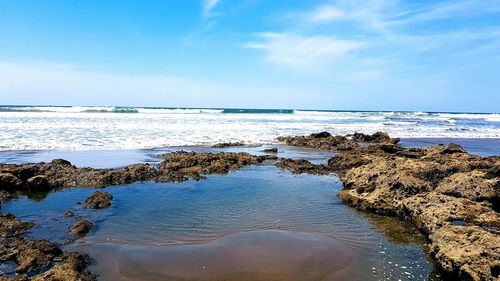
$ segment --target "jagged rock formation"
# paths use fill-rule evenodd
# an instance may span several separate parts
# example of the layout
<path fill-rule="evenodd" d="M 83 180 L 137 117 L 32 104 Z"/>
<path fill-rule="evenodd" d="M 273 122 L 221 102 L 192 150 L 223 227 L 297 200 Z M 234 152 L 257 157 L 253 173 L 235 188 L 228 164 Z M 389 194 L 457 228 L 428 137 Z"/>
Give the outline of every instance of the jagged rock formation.
<path fill-rule="evenodd" d="M 411 221 L 420 229 L 428 235 L 431 242 L 430 253 L 445 272 L 464 280 L 497 280 L 500 276 L 500 186 L 500 157 L 482 157 L 468 154 L 460 145 L 454 144 L 434 146 L 420 149 L 414 148 L 405 148 L 397 144 L 398 139 L 391 139 L 386 133 L 377 133 L 371 136 L 359 134 L 343 137 L 322 133 L 305 137 L 287 137 L 279 139 L 288 144 L 311 148 L 335 150 L 339 153 L 328 161 L 329 170 L 337 173 L 344 184 L 344 189 L 338 194 L 339 198 L 348 204 L 362 210 L 388 215 L 394 215 Z M 311 163 L 303 163 L 301 168 L 296 165 L 302 163 L 295 162 L 295 166 L 287 165 L 293 171 L 306 171 L 310 169 Z M 375 143 L 370 146 L 367 142 Z"/>

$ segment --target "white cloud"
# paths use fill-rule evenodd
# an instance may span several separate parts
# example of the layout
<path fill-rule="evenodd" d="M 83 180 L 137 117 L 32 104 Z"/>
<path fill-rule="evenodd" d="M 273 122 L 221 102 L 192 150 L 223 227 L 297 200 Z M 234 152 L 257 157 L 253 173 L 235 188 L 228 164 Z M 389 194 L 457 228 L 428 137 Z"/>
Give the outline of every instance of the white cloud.
<path fill-rule="evenodd" d="M 219 2 L 219 0 L 202 0 L 204 1 L 203 6 L 204 4 L 203 8 L 204 16 L 210 16 L 212 11 Z"/>
<path fill-rule="evenodd" d="M 363 46 L 361 42 L 349 40 L 341 40 L 333 37 L 319 36 L 304 36 L 288 33 L 260 33 L 261 42 L 245 44 L 247 48 L 261 49 L 265 51 L 267 56 L 268 61 L 277 64 L 293 67 L 315 67 L 323 65 L 330 62 L 336 58 L 347 54 Z"/>
<path fill-rule="evenodd" d="M 342 18 L 346 15 L 344 11 L 339 9 L 332 5 L 323 5 L 318 7 L 314 10 L 312 12 L 309 16 L 309 19 L 313 22 L 317 22 L 328 21 Z"/>

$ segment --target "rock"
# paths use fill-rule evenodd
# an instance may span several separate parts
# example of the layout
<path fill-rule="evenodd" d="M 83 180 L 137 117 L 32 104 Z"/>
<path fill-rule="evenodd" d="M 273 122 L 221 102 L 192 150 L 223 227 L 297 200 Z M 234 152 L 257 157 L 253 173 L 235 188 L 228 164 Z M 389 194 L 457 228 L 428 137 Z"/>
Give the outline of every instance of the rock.
<path fill-rule="evenodd" d="M 315 133 L 311 134 L 310 136 L 314 138 L 325 138 L 333 136 L 328 132 L 324 131 L 325 132 Z"/>
<path fill-rule="evenodd" d="M 278 153 L 278 149 L 276 148 L 268 148 L 270 149 L 266 149 L 262 150 L 263 152 L 268 153 L 276 154 Z"/>
<path fill-rule="evenodd" d="M 74 216 L 74 212 L 70 210 L 69 210 L 64 213 L 65 217 L 73 217 Z"/>
<path fill-rule="evenodd" d="M 0 188 L 7 190 L 12 190 L 18 188 L 20 188 L 22 185 L 22 181 L 18 178 L 12 174 L 7 172 L 4 172 L 0 173 Z"/>
<path fill-rule="evenodd" d="M 68 166 L 72 166 L 72 165 L 69 161 L 62 159 L 55 159 L 51 161 L 52 164 L 57 165 Z"/>
<path fill-rule="evenodd" d="M 1 202 L 5 202 L 10 200 L 12 197 L 13 196 L 9 193 L 3 190 L 0 190 L 0 210 L 1 208 Z"/>
<path fill-rule="evenodd" d="M 493 233 L 477 226 L 458 226 L 446 225 L 431 234 L 430 239 L 432 242 L 430 246 L 432 255 L 434 256 L 441 268 L 447 272 L 456 276 L 461 280 L 498 280 L 499 276 L 500 258 L 500 233 Z"/>
<path fill-rule="evenodd" d="M 69 187 L 100 187 L 112 185 L 121 185 L 139 181 L 173 182 L 186 180 L 190 178 L 199 180 L 204 178 L 203 174 L 219 173 L 224 174 L 247 165 L 258 164 L 269 159 L 277 159 L 277 157 L 269 155 L 261 156 L 254 156 L 247 153 L 197 153 L 175 152 L 162 155 L 166 159 L 155 168 L 147 164 L 134 164 L 123 168 L 109 169 L 77 168 L 66 160 L 56 159 L 49 163 L 25 164 L 21 165 L 13 164 L 0 164 L 0 192 L 14 193 L 18 191 L 30 191 L 37 192 Z M 2 195 L 2 199 L 7 197 Z"/>
<path fill-rule="evenodd" d="M 65 253 L 62 257 L 62 261 L 58 263 L 53 267 L 47 271 L 43 273 L 37 275 L 32 278 L 33 281 L 92 281 L 96 280 L 96 277 L 90 273 L 90 272 L 87 268 L 91 261 L 91 258 L 87 254 L 79 253 Z"/>
<path fill-rule="evenodd" d="M 33 227 L 35 225 L 31 222 L 24 222 L 17 220 L 13 214 L 9 213 L 0 213 L 0 238 L 14 237 L 22 234 Z"/>
<path fill-rule="evenodd" d="M 362 210 L 399 217 L 410 221 L 429 236 L 431 243 L 430 251 L 442 269 L 455 278 L 467 280 L 497 280 L 500 274 L 500 156 L 482 157 L 469 154 L 458 144 L 440 145 L 420 149 L 414 148 L 405 148 L 397 144 L 398 139 L 392 139 L 385 133 L 376 133 L 372 135 L 354 134 L 349 141 L 333 136 L 322 139 L 314 139 L 310 137 L 285 137 L 280 139 L 290 145 L 337 150 L 337 154 L 328 161 L 327 170 L 337 173 L 344 184 L 343 190 L 338 193 L 339 198 L 347 204 Z M 313 169 L 308 163 L 300 161 L 280 161 L 279 165 L 297 171 Z M 376 142 L 369 146 L 362 145 L 358 142 Z M 349 149 L 338 149 L 344 146 Z M 334 139 L 339 140 L 336 144 Z"/>
<path fill-rule="evenodd" d="M 212 146 L 212 148 L 219 148 L 234 147 L 238 147 L 245 146 L 245 144 L 240 142 L 226 142 L 222 143 L 219 143 Z"/>
<path fill-rule="evenodd" d="M 46 177 L 42 175 L 38 175 L 33 177 L 32 177 L 27 180 L 27 184 L 29 189 L 33 191 L 46 191 L 50 189 L 50 186 Z"/>
<path fill-rule="evenodd" d="M 377 132 L 371 135 L 367 135 L 362 133 L 354 133 L 352 136 L 352 140 L 356 142 L 370 142 L 381 143 L 386 142 L 395 144 L 399 142 L 399 138 L 393 139 L 392 140 L 386 132 Z"/>
<path fill-rule="evenodd" d="M 463 147 L 459 145 L 454 143 L 451 143 L 446 146 L 446 148 L 441 152 L 444 154 L 462 153 L 467 153 Z"/>
<path fill-rule="evenodd" d="M 241 153 L 198 153 L 180 151 L 163 155 L 164 161 L 157 165 L 158 171 L 158 176 L 153 180 L 161 182 L 183 181 L 191 178 L 197 180 L 203 179 L 205 174 L 226 174 L 231 171 L 239 169 L 244 166 L 249 165 L 258 164 L 268 159 L 276 159 L 276 156 L 267 155 L 261 156 L 254 156 L 247 153 L 239 152 Z"/>
<path fill-rule="evenodd" d="M 85 208 L 99 209 L 103 209 L 108 207 L 111 206 L 111 202 L 113 198 L 113 197 L 110 193 L 106 192 L 95 191 L 90 197 L 89 197 L 85 200 L 83 204 Z"/>
<path fill-rule="evenodd" d="M 20 274 L 36 272 L 53 264 L 56 258 L 63 254 L 62 252 L 56 244 L 41 240 L 34 240 L 22 237 L 11 237 L 3 240 L 0 244 L 0 260 L 9 260 L 14 261 L 17 265 L 16 272 Z"/>
<path fill-rule="evenodd" d="M 74 236 L 84 237 L 92 228 L 93 226 L 93 224 L 87 220 L 83 219 L 78 219 L 70 229 L 69 233 Z"/>
<path fill-rule="evenodd" d="M 319 175 L 323 175 L 331 173 L 330 169 L 324 165 L 319 165 L 313 164 L 307 160 L 302 159 L 298 160 L 283 158 L 285 159 L 280 159 L 276 165 L 278 168 L 287 169 L 291 171 L 296 174 L 305 173 Z"/>

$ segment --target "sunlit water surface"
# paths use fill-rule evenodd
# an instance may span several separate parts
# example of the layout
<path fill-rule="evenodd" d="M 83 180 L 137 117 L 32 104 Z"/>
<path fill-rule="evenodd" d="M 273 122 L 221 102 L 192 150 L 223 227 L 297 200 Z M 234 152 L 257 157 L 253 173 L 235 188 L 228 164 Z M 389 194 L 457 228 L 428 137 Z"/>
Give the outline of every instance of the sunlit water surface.
<path fill-rule="evenodd" d="M 4 211 L 16 213 L 20 219 L 36 221 L 37 227 L 30 232 L 30 236 L 63 242 L 69 238 L 65 232 L 79 216 L 94 221 L 96 226 L 88 236 L 66 246 L 69 250 L 78 249 L 89 253 L 97 260 L 91 269 L 100 275 L 100 280 L 333 280 L 426 280 L 432 272 L 432 266 L 428 261 L 422 245 L 426 242 L 415 229 L 391 219 L 363 215 L 341 203 L 336 196 L 342 185 L 335 176 L 294 175 L 270 165 L 248 167 L 225 176 L 211 175 L 207 180 L 178 183 L 141 183 L 104 188 L 114 196 L 112 207 L 104 210 L 85 210 L 78 203 L 96 190 L 84 188 L 67 189 L 49 194 L 43 198 L 20 197 L 5 205 Z M 67 210 L 75 211 L 76 218 L 66 218 L 63 213 Z"/>

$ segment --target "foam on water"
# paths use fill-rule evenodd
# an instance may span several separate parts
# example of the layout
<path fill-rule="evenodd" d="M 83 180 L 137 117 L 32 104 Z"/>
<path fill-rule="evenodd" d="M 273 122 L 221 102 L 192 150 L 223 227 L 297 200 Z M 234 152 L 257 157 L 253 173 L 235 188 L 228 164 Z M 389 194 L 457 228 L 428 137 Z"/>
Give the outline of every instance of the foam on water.
<path fill-rule="evenodd" d="M 347 134 L 357 132 L 372 133 L 376 131 L 387 131 L 394 137 L 413 138 L 437 137 L 446 138 L 500 138 L 500 114 L 444 113 L 406 112 L 317 111 L 272 109 L 210 109 L 176 108 L 104 107 L 86 107 L 82 106 L 56 107 L 28 106 L 0 106 L 0 150 L 44 150 L 48 149 L 67 150 L 83 150 L 136 149 L 186 145 L 211 145 L 219 142 L 236 141 L 251 144 L 270 144 L 275 142 L 277 136 L 286 135 L 302 135 L 326 130 L 336 134 Z"/>

